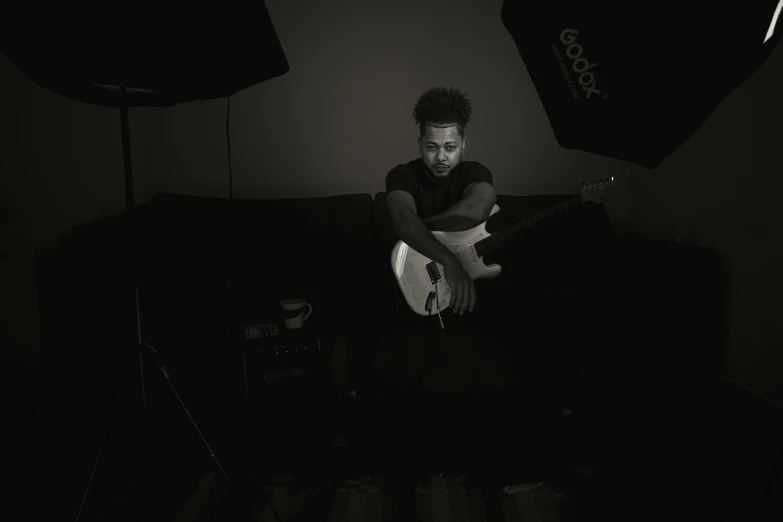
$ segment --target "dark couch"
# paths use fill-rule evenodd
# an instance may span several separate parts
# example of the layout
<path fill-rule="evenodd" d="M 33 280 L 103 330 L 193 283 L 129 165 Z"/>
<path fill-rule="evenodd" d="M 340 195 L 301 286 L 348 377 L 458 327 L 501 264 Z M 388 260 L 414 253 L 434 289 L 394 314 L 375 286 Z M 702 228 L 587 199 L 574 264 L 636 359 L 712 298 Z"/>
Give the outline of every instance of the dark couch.
<path fill-rule="evenodd" d="M 277 311 L 279 298 L 306 297 L 315 307 L 309 327 L 325 336 L 328 346 L 342 335 L 348 339 L 352 370 L 359 393 L 416 397 L 444 395 L 458 398 L 492 393 L 510 397 L 557 397 L 558 402 L 587 398 L 590 390 L 625 398 L 631 388 L 641 391 L 664 382 L 691 382 L 720 373 L 727 322 L 722 255 L 703 247 L 615 236 L 602 206 L 590 204 L 561 222 L 519 243 L 510 257 L 487 260 L 505 264 L 504 277 L 524 290 L 517 307 L 539 311 L 532 322 L 527 314 L 503 332 L 428 331 L 411 328 L 410 314 L 391 273 L 389 254 L 397 239 L 390 225 L 383 193 L 277 200 L 204 198 L 162 193 L 137 208 L 139 249 L 134 249 L 127 212 L 75 229 L 56 252 L 39 256 L 44 343 L 51 387 L 66 389 L 113 389 L 120 374 L 132 380 L 135 370 L 129 355 L 137 342 L 133 274 L 138 266 L 144 337 L 152 336 L 171 366 L 198 375 L 202 382 L 229 382 L 237 394 L 241 376 L 237 346 L 240 324 Z M 527 216 L 572 196 L 568 195 L 498 196 L 498 206 Z M 505 213 L 489 220 L 490 232 L 508 224 Z"/>

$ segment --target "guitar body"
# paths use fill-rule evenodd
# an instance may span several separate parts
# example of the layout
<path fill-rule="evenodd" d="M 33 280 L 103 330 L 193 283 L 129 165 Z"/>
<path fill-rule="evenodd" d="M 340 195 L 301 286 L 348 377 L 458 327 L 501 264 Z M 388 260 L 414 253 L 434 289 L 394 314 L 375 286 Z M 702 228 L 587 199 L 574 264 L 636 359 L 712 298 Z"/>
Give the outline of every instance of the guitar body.
<path fill-rule="evenodd" d="M 392 251 L 391 258 L 392 269 L 405 299 L 412 310 L 420 315 L 427 316 L 446 309 L 450 306 L 451 294 L 449 286 L 445 278 L 444 267 L 418 252 L 402 241 L 398 241 Z M 477 255 L 473 244 L 492 235 L 486 231 L 486 222 L 470 230 L 455 232 L 432 231 L 433 236 L 442 244 L 454 253 L 472 279 L 488 279 L 496 277 L 501 273 L 502 268 L 499 264 L 485 265 L 482 258 Z M 435 282 L 437 282 L 437 302 L 430 300 L 431 310 L 427 310 L 428 299 L 436 290 Z M 495 215 L 500 209 L 496 204 L 489 215 Z"/>

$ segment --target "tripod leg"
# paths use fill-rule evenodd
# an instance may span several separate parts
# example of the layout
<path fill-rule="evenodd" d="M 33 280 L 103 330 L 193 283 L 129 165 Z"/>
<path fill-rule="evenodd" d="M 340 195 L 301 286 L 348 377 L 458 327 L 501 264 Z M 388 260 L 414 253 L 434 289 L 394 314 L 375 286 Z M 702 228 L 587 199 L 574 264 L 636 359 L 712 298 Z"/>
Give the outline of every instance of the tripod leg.
<path fill-rule="evenodd" d="M 116 433 L 116 425 L 118 413 L 121 404 L 123 400 L 123 395 L 118 395 L 108 409 L 104 423 L 105 425 L 105 434 L 96 455 L 82 499 L 76 517 L 76 522 L 80 521 L 87 503 L 88 497 L 96 492 L 96 488 L 94 484 L 97 471 L 100 465 L 107 469 L 106 464 L 102 462 L 103 455 L 111 434 Z"/>
<path fill-rule="evenodd" d="M 182 400 L 176 389 L 171 382 L 169 373 L 166 369 L 158 360 L 156 355 L 157 351 L 151 346 L 147 344 L 153 359 L 161 371 L 165 380 L 196 431 L 199 437 L 209 452 L 211 460 L 213 459 L 217 467 L 228 483 L 231 488 L 235 487 L 225 471 L 210 445 L 204 436 L 195 420 L 193 418 L 188 409 Z"/>
<path fill-rule="evenodd" d="M 102 442 L 94 462 L 87 485 L 84 492 L 77 514 L 76 518 L 76 522 L 79 522 L 80 519 L 89 494 L 93 487 L 92 485 L 95 475 L 106 441 L 107 435 Z"/>

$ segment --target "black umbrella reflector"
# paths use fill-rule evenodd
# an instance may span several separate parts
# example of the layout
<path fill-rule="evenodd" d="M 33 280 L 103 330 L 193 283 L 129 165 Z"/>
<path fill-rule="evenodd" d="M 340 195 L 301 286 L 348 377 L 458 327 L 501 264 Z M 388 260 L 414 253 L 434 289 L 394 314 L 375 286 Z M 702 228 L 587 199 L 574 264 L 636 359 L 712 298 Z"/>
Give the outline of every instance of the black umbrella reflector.
<path fill-rule="evenodd" d="M 189 9 L 178 14 L 164 16 L 162 12 L 147 12 L 140 6 L 127 5 L 119 9 L 96 9 L 87 17 L 74 17 L 55 26 L 49 24 L 31 25 L 16 36 L 7 33 L 3 38 L 2 51 L 18 68 L 39 85 L 69 98 L 87 103 L 106 106 L 170 106 L 181 102 L 226 97 L 246 88 L 288 73 L 289 66 L 266 6 L 260 2 L 245 12 L 232 9 L 224 11 Z M 125 97 L 121 92 L 122 87 L 127 88 Z"/>

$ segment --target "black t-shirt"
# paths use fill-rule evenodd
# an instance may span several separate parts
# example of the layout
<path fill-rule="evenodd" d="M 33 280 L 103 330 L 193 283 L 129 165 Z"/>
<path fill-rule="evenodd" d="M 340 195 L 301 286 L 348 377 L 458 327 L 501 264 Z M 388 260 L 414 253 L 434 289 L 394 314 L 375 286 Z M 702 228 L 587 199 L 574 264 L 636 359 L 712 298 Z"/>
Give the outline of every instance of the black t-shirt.
<path fill-rule="evenodd" d="M 451 171 L 446 179 L 437 179 L 431 176 L 420 157 L 407 163 L 398 165 L 387 174 L 385 182 L 386 193 L 396 190 L 402 190 L 411 194 L 416 204 L 418 216 L 423 219 L 445 211 L 463 198 L 463 192 L 468 184 L 481 181 L 492 183 L 494 178 L 488 168 L 475 161 L 461 161 L 456 168 Z"/>

